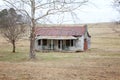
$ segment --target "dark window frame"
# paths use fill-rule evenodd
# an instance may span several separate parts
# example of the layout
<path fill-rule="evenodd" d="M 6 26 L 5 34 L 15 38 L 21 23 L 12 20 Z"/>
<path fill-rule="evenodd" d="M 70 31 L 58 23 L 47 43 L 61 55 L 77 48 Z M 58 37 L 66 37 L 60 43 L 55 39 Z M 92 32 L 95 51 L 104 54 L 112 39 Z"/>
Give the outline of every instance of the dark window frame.
<path fill-rule="evenodd" d="M 43 40 L 43 46 L 46 46 L 47 44 L 47 39 L 43 39 L 42 42 Z"/>
<path fill-rule="evenodd" d="M 41 45 L 41 39 L 40 39 L 37 41 L 39 46 Z"/>
<path fill-rule="evenodd" d="M 66 40 L 66 46 L 69 47 L 70 45 L 70 40 Z"/>
<path fill-rule="evenodd" d="M 72 43 L 70 43 L 72 48 L 74 45 L 73 40 L 69 41 Z"/>
<path fill-rule="evenodd" d="M 74 46 L 74 43 L 73 42 L 75 41 L 71 40 L 66 40 L 66 46 L 69 47 L 69 46 L 72 47 Z"/>

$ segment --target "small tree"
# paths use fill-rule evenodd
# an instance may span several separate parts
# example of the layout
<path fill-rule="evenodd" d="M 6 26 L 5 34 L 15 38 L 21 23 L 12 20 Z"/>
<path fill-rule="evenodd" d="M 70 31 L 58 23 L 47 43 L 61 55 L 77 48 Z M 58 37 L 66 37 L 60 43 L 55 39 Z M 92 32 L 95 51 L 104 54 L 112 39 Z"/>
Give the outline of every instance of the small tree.
<path fill-rule="evenodd" d="M 16 44 L 15 46 L 16 42 L 17 41 L 22 37 L 25 32 L 25 28 L 24 24 L 22 20 L 22 16 L 17 14 L 15 10 L 12 8 L 8 9 L 10 10 L 5 9 L 0 12 L 0 21 L 1 33 L 3 37 L 7 39 L 8 42 L 12 44 L 13 48 L 12 52 L 15 53 L 16 48 Z"/>

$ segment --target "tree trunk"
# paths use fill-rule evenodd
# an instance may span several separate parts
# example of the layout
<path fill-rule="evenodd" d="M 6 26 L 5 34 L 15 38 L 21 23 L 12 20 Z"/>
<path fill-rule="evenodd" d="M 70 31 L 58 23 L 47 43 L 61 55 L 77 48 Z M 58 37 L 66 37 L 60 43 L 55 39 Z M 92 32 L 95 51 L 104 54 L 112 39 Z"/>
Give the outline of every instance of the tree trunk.
<path fill-rule="evenodd" d="M 30 59 L 35 59 L 36 58 L 35 53 L 35 0 L 31 0 L 31 18 L 32 16 L 31 21 L 31 27 L 32 29 L 31 28 L 30 41 Z"/>
<path fill-rule="evenodd" d="M 15 53 L 16 46 L 15 45 L 15 40 L 13 40 L 12 43 L 13 47 L 13 51 L 11 52 Z"/>
<path fill-rule="evenodd" d="M 30 59 L 35 59 L 35 44 L 34 46 L 35 42 L 35 37 L 34 30 L 35 32 L 35 27 L 33 27 L 32 30 L 31 34 L 30 37 L 31 35 L 30 42 Z"/>

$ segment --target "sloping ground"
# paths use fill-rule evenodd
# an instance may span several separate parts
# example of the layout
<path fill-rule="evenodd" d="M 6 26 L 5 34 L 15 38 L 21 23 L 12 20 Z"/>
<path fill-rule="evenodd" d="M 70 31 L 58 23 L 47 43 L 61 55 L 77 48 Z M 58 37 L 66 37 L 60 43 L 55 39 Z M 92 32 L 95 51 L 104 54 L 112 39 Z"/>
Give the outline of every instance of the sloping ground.
<path fill-rule="evenodd" d="M 91 49 L 85 52 L 73 53 L 67 53 L 53 52 L 45 53 L 37 52 L 37 60 L 32 61 L 28 60 L 28 54 L 27 54 L 29 51 L 29 41 L 27 40 L 21 40 L 21 41 L 17 43 L 17 53 L 11 53 L 11 45 L 6 42 L 1 36 L 0 41 L 0 80 L 120 80 L 120 38 L 119 34 L 120 26 L 116 25 L 109 23 L 111 24 L 106 23 L 108 24 L 90 24 L 89 27 L 89 31 L 92 37 L 91 38 L 92 40 Z M 114 27 L 117 28 L 118 32 L 117 34 L 113 29 L 112 26 L 116 26 Z"/>

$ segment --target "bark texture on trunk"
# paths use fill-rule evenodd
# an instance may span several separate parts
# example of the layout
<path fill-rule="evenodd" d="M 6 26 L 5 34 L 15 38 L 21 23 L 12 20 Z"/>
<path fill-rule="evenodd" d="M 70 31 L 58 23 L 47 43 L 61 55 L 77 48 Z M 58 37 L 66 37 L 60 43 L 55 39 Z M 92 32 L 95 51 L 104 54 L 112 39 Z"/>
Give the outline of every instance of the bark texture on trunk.
<path fill-rule="evenodd" d="M 32 29 L 30 41 L 30 59 L 35 59 L 35 45 L 34 47 L 35 41 L 35 40 L 34 28 L 35 28 L 34 26 Z"/>
<path fill-rule="evenodd" d="M 35 51 L 35 0 L 31 0 L 31 28 L 30 41 L 30 59 L 35 59 L 36 58 Z"/>
<path fill-rule="evenodd" d="M 15 40 L 12 41 L 13 48 L 12 52 L 15 53 L 16 46 L 15 45 Z"/>

